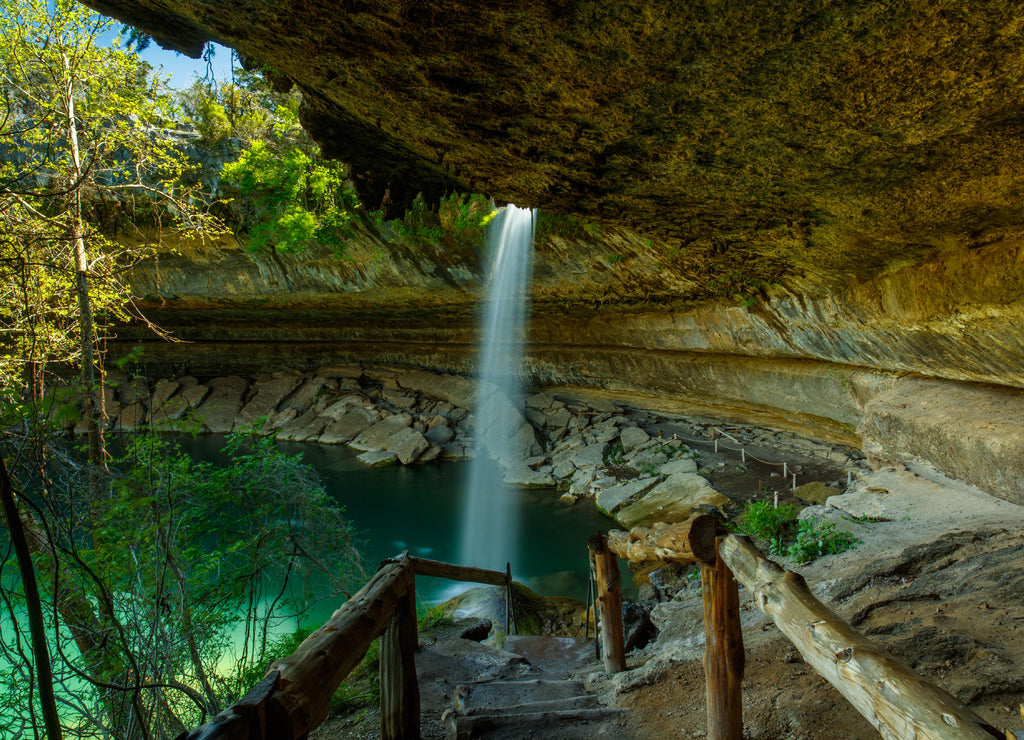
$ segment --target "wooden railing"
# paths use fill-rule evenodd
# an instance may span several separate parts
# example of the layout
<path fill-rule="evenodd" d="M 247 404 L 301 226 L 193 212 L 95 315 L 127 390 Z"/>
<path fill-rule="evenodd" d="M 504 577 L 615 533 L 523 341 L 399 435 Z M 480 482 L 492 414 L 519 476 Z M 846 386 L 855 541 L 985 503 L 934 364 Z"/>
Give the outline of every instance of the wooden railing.
<path fill-rule="evenodd" d="M 515 614 L 511 575 L 507 565 L 505 573 L 417 558 L 404 554 L 384 562 L 374 576 L 289 656 L 270 665 L 266 677 L 241 700 L 200 727 L 181 734 L 176 740 L 249 740 L 253 738 L 296 739 L 304 737 L 327 718 L 330 698 L 350 672 L 361 662 L 373 640 L 381 636 L 380 680 L 381 740 L 419 740 L 420 709 L 414 654 L 418 646 L 415 588 L 415 574 L 506 587 L 506 633 L 515 632 Z"/>
<path fill-rule="evenodd" d="M 744 668 L 744 652 L 740 622 L 738 582 L 750 591 L 755 603 L 779 628 L 810 665 L 827 680 L 888 740 L 987 740 L 1014 737 L 989 725 L 955 697 L 931 683 L 866 639 L 813 595 L 802 576 L 764 558 L 746 535 L 717 536 L 714 519 L 697 515 L 685 522 L 609 533 L 600 543 L 590 542 L 591 552 L 603 549 L 635 562 L 666 561 L 700 565 L 706 642 L 704 664 L 706 681 L 709 740 L 742 740 L 741 682 Z M 614 628 L 601 628 L 602 640 L 616 639 Z M 603 621 L 613 622 L 617 616 L 602 610 Z M 610 667 L 606 658 L 607 670 L 623 670 L 626 663 Z M 606 648 L 604 652 L 615 653 L 615 648 Z"/>

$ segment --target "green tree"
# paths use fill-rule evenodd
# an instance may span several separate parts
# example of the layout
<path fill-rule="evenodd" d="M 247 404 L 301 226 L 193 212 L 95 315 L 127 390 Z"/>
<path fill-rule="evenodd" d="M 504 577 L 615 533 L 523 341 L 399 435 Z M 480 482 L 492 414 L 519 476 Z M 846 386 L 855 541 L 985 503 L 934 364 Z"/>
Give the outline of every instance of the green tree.
<path fill-rule="evenodd" d="M 111 320 L 127 318 L 131 295 L 119 275 L 143 253 L 138 248 L 127 251 L 103 234 L 89 216 L 110 209 L 136 214 L 148 209 L 162 227 L 163 221 L 188 237 L 219 229 L 204 208 L 197 188 L 183 186 L 188 166 L 172 140 L 160 135 L 160 125 L 167 120 L 171 103 L 134 53 L 99 45 L 99 37 L 112 27 L 112 22 L 69 0 L 3 0 L 0 11 L 0 89 L 4 97 L 0 120 L 0 216 L 3 220 L 0 259 L 5 295 L 19 310 L 4 323 L 5 348 L 0 376 L 6 382 L 40 375 L 39 365 L 52 360 L 75 362 L 80 368 L 84 417 L 88 422 L 92 461 L 102 460 L 102 399 L 98 339 Z"/>

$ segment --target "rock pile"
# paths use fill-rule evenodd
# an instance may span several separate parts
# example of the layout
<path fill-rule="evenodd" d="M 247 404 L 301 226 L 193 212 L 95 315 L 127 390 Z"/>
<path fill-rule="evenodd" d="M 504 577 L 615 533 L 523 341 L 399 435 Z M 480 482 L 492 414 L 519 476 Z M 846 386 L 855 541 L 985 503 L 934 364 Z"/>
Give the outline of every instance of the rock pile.
<path fill-rule="evenodd" d="M 109 376 L 105 399 L 111 430 L 129 430 L 145 425 L 159 431 L 188 431 L 223 433 L 249 429 L 276 434 L 280 440 L 349 445 L 366 465 L 413 464 L 470 457 L 475 435 L 504 469 L 507 483 L 521 487 L 558 487 L 566 501 L 588 496 L 627 528 L 657 520 L 671 522 L 687 519 L 694 507 L 728 507 L 732 501 L 714 489 L 698 471 L 700 452 L 690 448 L 670 429 L 680 429 L 693 438 L 711 439 L 712 428 L 698 420 L 672 420 L 603 399 L 560 398 L 541 391 L 528 396 L 520 409 L 508 399 L 499 399 L 500 416 L 509 415 L 516 431 L 510 451 L 499 457 L 493 431 L 495 418 L 480 419 L 473 413 L 478 393 L 477 382 L 466 377 L 401 369 L 350 365 L 323 367 L 312 373 L 286 372 L 264 373 L 254 377 L 226 376 L 201 380 L 190 375 L 153 381 Z M 805 454 L 838 463 L 833 448 L 769 430 L 733 429 L 729 443 L 802 446 Z M 493 387 L 478 392 L 498 393 Z"/>

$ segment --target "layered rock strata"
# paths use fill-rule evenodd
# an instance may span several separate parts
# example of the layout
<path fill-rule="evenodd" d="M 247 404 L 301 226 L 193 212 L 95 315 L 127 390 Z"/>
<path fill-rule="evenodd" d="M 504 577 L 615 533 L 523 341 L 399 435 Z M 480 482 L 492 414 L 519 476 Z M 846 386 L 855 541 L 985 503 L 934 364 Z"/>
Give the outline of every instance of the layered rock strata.
<path fill-rule="evenodd" d="M 106 410 L 114 432 L 147 426 L 156 430 L 224 433 L 251 429 L 289 441 L 349 445 L 366 465 L 413 464 L 463 459 L 471 453 L 473 435 L 487 434 L 487 427 L 473 412 L 478 391 L 476 381 L 456 375 L 350 365 L 321 367 L 314 373 L 283 372 L 263 373 L 253 377 L 221 376 L 203 380 L 188 375 L 153 382 L 109 376 Z M 720 431 L 714 421 L 673 416 L 671 423 L 692 441 L 690 445 L 677 433 L 663 437 L 659 427 L 670 422 L 669 418 L 610 401 L 536 392 L 519 409 L 506 400 L 510 413 L 521 415 L 520 446 L 502 463 L 508 484 L 524 487 L 558 487 L 567 501 L 587 497 L 625 526 L 686 519 L 693 510 L 732 509 L 734 502 L 710 486 L 693 443 L 706 444 Z M 785 450 L 791 462 L 805 460 L 860 469 L 858 461 L 834 446 L 764 429 L 733 429 L 727 435 L 728 443 Z"/>

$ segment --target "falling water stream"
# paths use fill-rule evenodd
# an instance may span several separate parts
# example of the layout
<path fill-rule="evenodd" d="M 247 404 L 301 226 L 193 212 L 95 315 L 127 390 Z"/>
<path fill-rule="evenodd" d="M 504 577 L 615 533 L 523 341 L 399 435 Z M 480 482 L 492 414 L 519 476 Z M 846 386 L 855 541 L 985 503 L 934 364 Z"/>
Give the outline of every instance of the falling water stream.
<path fill-rule="evenodd" d="M 460 561 L 464 564 L 503 571 L 508 561 L 516 572 L 519 517 L 517 492 L 506 485 L 498 463 L 508 465 L 514 458 L 512 445 L 523 424 L 521 413 L 523 358 L 528 312 L 526 290 L 532 271 L 535 210 L 508 205 L 492 222 L 488 237 L 492 262 L 486 289 L 487 300 L 481 327 L 482 333 L 478 373 L 479 380 L 476 410 L 476 433 L 463 510 Z"/>

